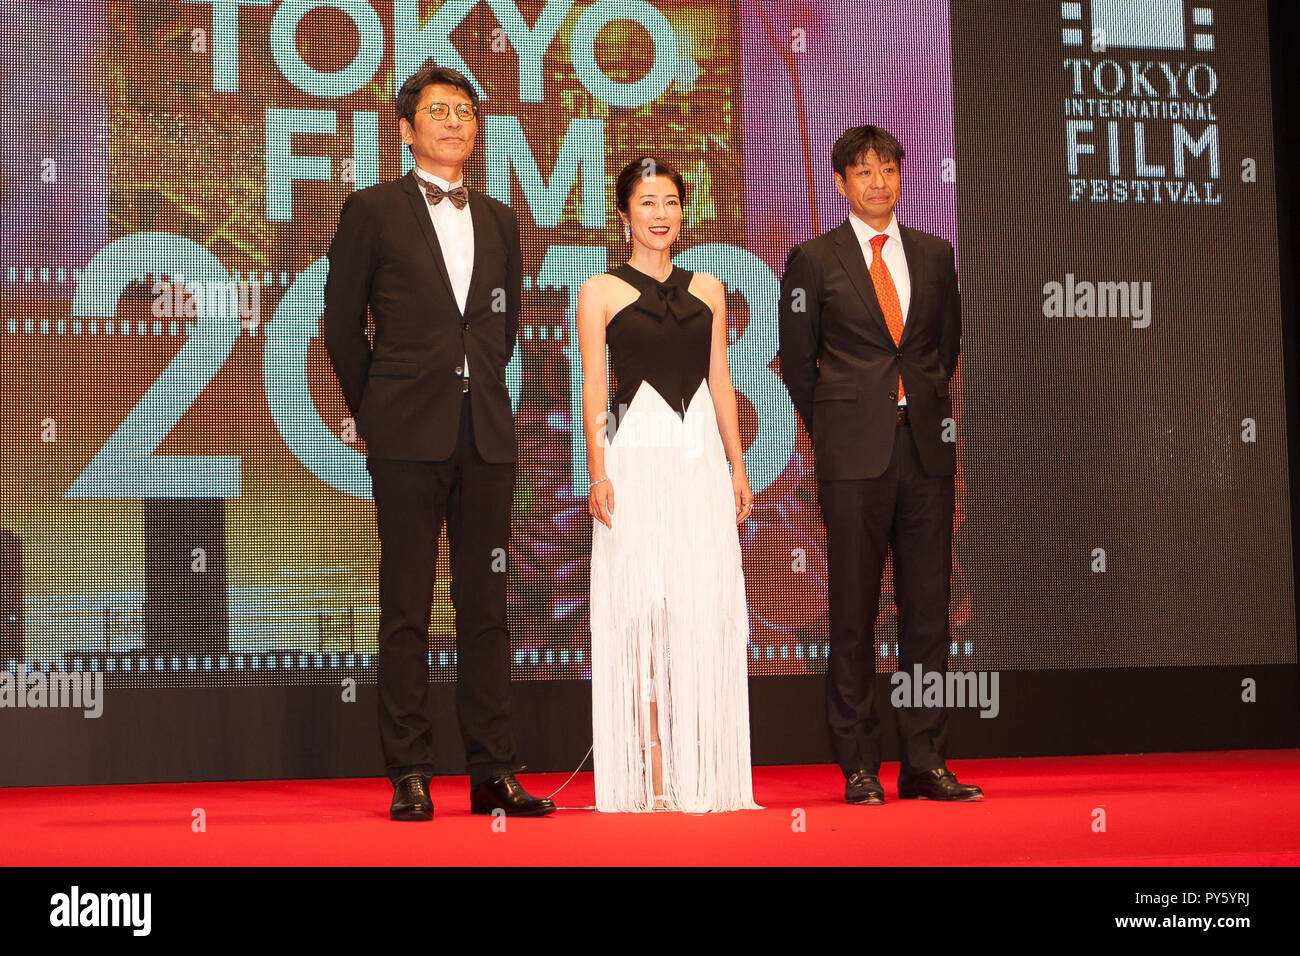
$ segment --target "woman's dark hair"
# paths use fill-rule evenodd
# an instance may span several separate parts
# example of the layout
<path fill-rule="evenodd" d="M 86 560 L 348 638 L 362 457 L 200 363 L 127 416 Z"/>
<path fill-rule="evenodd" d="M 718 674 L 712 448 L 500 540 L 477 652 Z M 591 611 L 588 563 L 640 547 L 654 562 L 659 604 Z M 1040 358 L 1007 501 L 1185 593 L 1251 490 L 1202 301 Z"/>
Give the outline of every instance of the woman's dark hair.
<path fill-rule="evenodd" d="M 638 181 L 644 178 L 663 176 L 672 181 L 677 189 L 679 201 L 685 202 L 684 182 L 681 175 L 668 163 L 653 156 L 645 155 L 636 158 L 626 165 L 620 173 L 616 181 L 616 208 L 622 212 L 627 213 L 632 193 Z"/>
<path fill-rule="evenodd" d="M 837 140 L 832 149 L 832 163 L 834 171 L 843 177 L 849 165 L 855 164 L 870 150 L 875 150 L 881 161 L 893 161 L 901 168 L 904 151 L 898 141 L 887 130 L 874 126 L 868 125 L 847 129 Z"/>
<path fill-rule="evenodd" d="M 444 84 L 457 88 L 469 98 L 477 115 L 479 108 L 479 97 L 471 82 L 461 73 L 454 69 L 428 63 L 405 81 L 395 97 L 395 107 L 399 118 L 404 118 L 413 125 L 421 93 L 425 87 L 435 84 Z"/>

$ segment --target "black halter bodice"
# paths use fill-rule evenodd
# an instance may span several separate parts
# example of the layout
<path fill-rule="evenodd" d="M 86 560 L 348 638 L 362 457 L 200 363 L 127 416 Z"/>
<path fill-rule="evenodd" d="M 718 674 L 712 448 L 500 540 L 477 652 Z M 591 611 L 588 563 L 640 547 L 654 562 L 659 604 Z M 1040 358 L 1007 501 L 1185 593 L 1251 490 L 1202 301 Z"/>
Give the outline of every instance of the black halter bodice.
<path fill-rule="evenodd" d="M 711 350 L 712 314 L 708 305 L 688 290 L 693 273 L 675 266 L 667 280 L 661 282 L 625 263 L 609 272 L 640 291 L 640 297 L 616 313 L 606 326 L 606 340 L 609 347 L 611 364 L 618 387 L 613 399 L 612 412 L 617 422 L 643 382 L 648 382 L 672 409 L 684 419 L 687 405 L 703 380 L 707 381 Z"/>

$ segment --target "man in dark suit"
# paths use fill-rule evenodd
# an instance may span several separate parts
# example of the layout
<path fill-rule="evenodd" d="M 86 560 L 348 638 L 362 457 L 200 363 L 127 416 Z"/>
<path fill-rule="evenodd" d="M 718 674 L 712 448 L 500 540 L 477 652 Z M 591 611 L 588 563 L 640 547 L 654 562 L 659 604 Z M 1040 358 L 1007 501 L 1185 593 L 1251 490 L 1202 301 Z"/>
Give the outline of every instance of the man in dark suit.
<path fill-rule="evenodd" d="M 397 180 L 356 191 L 345 201 L 329 255 L 322 337 L 358 431 L 366 443 L 380 543 L 379 720 L 383 753 L 394 793 L 389 815 L 396 820 L 429 820 L 434 812 L 427 788 L 434 769 L 427 654 L 439 531 L 446 517 L 457 640 L 457 707 L 469 765 L 472 812 L 538 816 L 554 811 L 553 801 L 532 797 L 515 780 L 515 747 L 509 721 L 509 637 L 506 618 L 506 558 L 515 475 L 516 439 L 504 371 L 515 346 L 522 286 L 519 228 L 511 208 L 462 184 L 462 170 L 474 147 L 479 121 L 479 99 L 471 83 L 456 70 L 427 65 L 405 82 L 396 98 L 400 134 L 416 162 L 413 171 Z M 367 308 L 374 320 L 373 350 L 366 336 Z"/>
<path fill-rule="evenodd" d="M 795 408 L 812 439 L 820 502 L 827 531 L 830 651 L 827 676 L 828 717 L 850 804 L 877 805 L 885 801 L 879 778 L 881 734 L 872 699 L 875 676 L 875 626 L 887 549 L 893 550 L 895 599 L 899 615 L 899 669 L 910 675 L 916 663 L 927 673 L 946 671 L 954 498 L 955 430 L 948 387 L 959 357 L 960 303 L 952 248 L 946 240 L 899 225 L 893 211 L 900 194 L 903 147 L 885 130 L 868 125 L 846 131 L 831 150 L 837 190 L 848 200 L 852 214 L 841 226 L 791 249 L 782 282 L 780 325 L 780 369 Z M 945 764 L 947 714 L 943 708 L 901 707 L 898 712 L 901 759 L 899 797 L 956 800 L 982 799 L 980 788 L 959 783 Z"/>

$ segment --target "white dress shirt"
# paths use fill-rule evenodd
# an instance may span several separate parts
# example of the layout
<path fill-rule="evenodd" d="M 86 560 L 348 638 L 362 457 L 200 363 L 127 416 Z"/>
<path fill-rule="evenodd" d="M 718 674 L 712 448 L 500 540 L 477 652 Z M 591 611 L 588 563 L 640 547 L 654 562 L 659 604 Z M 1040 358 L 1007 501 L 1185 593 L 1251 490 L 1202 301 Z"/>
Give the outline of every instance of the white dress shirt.
<path fill-rule="evenodd" d="M 429 214 L 439 243 L 452 288 L 460 311 L 464 316 L 474 262 L 474 235 L 471 211 L 468 204 L 462 209 L 457 209 L 450 199 L 444 199 L 435 205 L 428 204 Z M 451 183 L 416 166 L 416 175 L 446 191 L 462 185 L 464 179 Z M 464 377 L 469 378 L 468 358 L 466 354 L 463 367 Z"/>
<path fill-rule="evenodd" d="M 872 237 L 883 234 L 888 237 L 881 250 L 881 255 L 895 287 L 905 327 L 910 301 L 910 276 L 897 219 L 892 213 L 887 227 L 881 232 L 851 213 L 848 219 L 863 250 L 864 258 L 869 270 L 874 260 L 874 250 L 871 244 Z M 905 396 L 898 404 L 903 405 L 907 404 Z"/>

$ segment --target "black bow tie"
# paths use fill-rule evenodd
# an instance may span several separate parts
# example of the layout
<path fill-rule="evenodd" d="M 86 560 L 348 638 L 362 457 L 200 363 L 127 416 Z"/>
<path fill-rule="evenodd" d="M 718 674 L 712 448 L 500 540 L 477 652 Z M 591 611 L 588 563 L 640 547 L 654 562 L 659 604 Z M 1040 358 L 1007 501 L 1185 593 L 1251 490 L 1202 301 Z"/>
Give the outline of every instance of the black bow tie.
<path fill-rule="evenodd" d="M 665 284 L 659 283 L 654 287 L 657 294 L 657 308 L 652 307 L 650 311 L 658 318 L 662 320 L 670 315 L 679 323 L 691 317 L 692 311 L 689 304 L 684 298 L 682 288 L 675 284 Z"/>
<path fill-rule="evenodd" d="M 463 185 L 458 186 L 450 190 L 445 190 L 436 184 L 427 181 L 417 175 L 417 180 L 425 192 L 425 196 L 430 206 L 435 206 L 445 198 L 449 198 L 457 209 L 464 209 L 468 202 L 469 196 L 467 187 Z"/>

